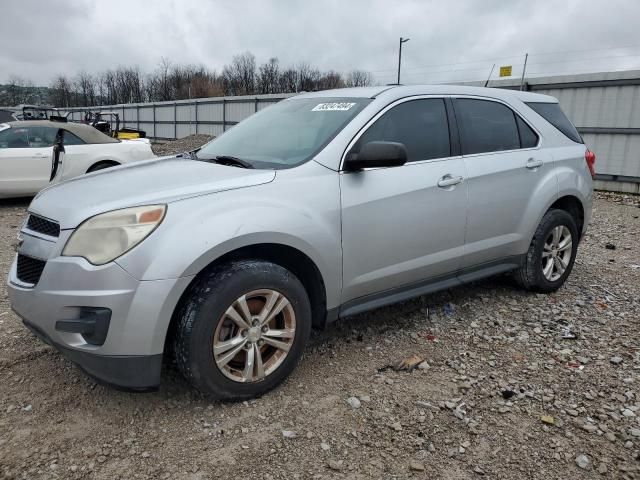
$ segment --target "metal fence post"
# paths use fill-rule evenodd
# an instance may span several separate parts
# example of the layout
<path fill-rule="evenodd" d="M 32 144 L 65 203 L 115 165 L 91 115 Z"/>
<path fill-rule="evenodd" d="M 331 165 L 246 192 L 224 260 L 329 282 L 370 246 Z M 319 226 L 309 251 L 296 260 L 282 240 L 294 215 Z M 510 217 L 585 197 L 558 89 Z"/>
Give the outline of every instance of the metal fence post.
<path fill-rule="evenodd" d="M 193 100 L 194 112 L 195 120 L 194 118 L 195 126 L 195 134 L 198 134 L 198 102 L 195 100 Z"/>
<path fill-rule="evenodd" d="M 140 107 L 138 103 L 136 106 L 136 111 L 137 125 L 136 129 L 139 130 L 140 130 Z"/>
<path fill-rule="evenodd" d="M 254 109 L 254 113 L 257 113 L 258 111 L 258 105 L 259 101 L 258 97 L 255 97 Z"/>
<path fill-rule="evenodd" d="M 177 139 L 177 102 L 174 102 L 174 116 L 173 120 L 174 124 L 174 139 Z"/>
<path fill-rule="evenodd" d="M 226 100 L 223 96 L 222 103 L 222 123 L 223 133 L 225 132 L 226 128 Z"/>
<path fill-rule="evenodd" d="M 157 104 L 153 103 L 152 108 L 153 117 L 152 115 L 153 129 L 153 134 L 154 138 L 157 138 L 156 116 L 156 105 Z"/>

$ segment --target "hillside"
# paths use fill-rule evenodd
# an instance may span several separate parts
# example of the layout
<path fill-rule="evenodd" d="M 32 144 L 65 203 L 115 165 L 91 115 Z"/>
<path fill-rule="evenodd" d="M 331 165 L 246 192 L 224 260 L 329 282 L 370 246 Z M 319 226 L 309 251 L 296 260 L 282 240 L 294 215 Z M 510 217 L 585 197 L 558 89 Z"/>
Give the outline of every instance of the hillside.
<path fill-rule="evenodd" d="M 48 87 L 22 86 L 6 84 L 0 84 L 0 106 L 15 106 L 21 104 L 44 104 L 48 103 L 50 88 Z"/>

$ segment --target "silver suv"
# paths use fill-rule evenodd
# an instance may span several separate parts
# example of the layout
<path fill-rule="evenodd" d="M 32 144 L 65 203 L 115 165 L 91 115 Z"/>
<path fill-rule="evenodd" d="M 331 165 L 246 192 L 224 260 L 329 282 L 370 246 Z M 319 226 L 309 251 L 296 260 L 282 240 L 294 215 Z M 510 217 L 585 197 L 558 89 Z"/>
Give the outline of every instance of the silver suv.
<path fill-rule="evenodd" d="M 578 245 L 590 219 L 595 158 L 552 97 L 525 92 L 457 86 L 395 86 L 336 90 L 298 95 L 259 112 L 194 152 L 102 171 L 46 188 L 33 201 L 19 237 L 18 254 L 9 274 L 9 293 L 13 308 L 31 330 L 100 381 L 128 389 L 145 390 L 159 387 L 163 356 L 173 357 L 186 378 L 201 391 L 223 399 L 245 399 L 271 390 L 289 374 L 300 359 L 311 330 L 336 319 L 510 270 L 522 287 L 544 293 L 559 289 L 571 272 Z"/>

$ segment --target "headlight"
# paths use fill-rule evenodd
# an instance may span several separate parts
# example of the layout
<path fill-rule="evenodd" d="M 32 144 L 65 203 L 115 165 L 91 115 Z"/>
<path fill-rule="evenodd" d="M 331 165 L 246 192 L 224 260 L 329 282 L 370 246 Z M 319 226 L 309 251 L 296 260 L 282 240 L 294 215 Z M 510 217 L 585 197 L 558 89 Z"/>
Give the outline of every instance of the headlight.
<path fill-rule="evenodd" d="M 117 210 L 97 215 L 87 220 L 79 226 L 69 239 L 63 251 L 62 256 L 82 256 L 94 265 L 103 265 L 117 258 L 137 245 L 153 232 L 162 221 L 165 215 L 166 205 L 151 205 Z"/>

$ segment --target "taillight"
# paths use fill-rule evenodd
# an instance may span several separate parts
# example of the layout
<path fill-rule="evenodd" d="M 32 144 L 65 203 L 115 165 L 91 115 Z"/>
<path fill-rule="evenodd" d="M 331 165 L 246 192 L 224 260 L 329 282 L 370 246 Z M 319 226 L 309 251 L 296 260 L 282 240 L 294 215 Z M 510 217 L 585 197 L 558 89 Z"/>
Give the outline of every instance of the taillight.
<path fill-rule="evenodd" d="M 586 162 L 592 178 L 595 178 L 595 165 L 596 157 L 594 153 L 588 149 L 585 152 L 585 160 Z"/>

